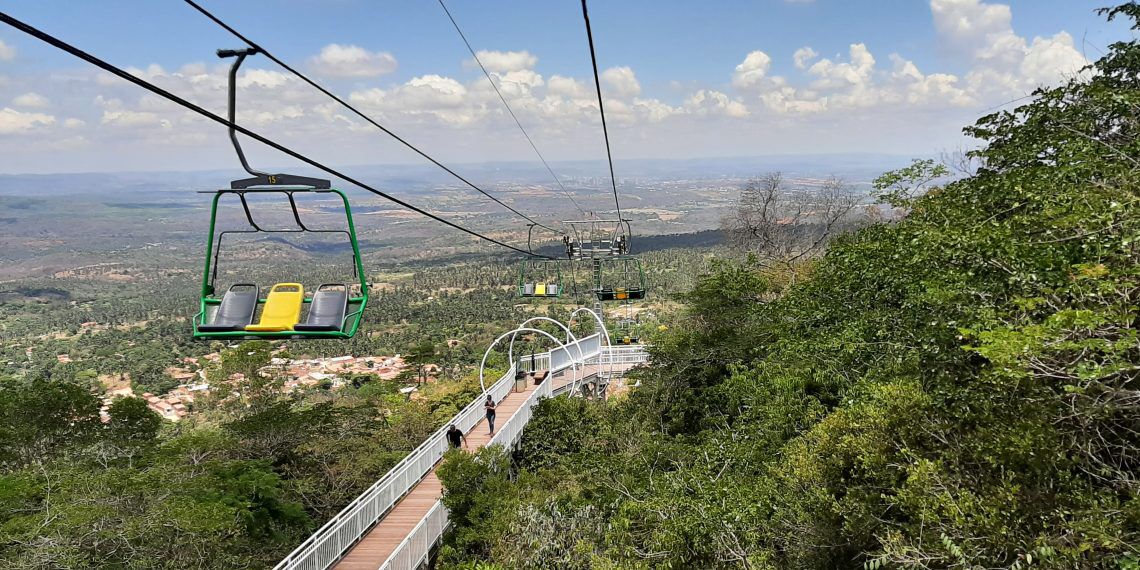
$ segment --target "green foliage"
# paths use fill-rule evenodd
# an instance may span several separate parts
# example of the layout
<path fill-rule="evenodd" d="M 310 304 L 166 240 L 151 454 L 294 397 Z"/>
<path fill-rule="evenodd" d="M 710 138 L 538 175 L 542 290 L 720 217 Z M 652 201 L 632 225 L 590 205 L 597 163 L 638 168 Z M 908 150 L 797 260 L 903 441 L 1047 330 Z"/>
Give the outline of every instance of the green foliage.
<path fill-rule="evenodd" d="M 523 439 L 514 484 L 485 470 L 448 483 L 449 501 L 468 510 L 453 532 L 461 538 L 494 520 L 494 531 L 458 543 L 452 563 L 486 558 L 510 566 L 539 567 L 518 554 L 538 551 L 568 567 L 769 568 L 1131 568 L 1140 557 L 1140 428 L 1137 403 L 1140 397 L 1140 113 L 1140 41 L 1115 43 L 1090 72 L 1057 89 L 1041 90 L 1028 105 L 984 117 L 967 130 L 985 144 L 971 155 L 980 166 L 976 174 L 924 191 L 946 171 L 925 160 L 876 180 L 883 200 L 906 209 L 905 217 L 839 238 L 789 286 L 747 261 L 713 266 L 694 288 L 686 309 L 654 343 L 652 366 L 636 375 L 643 384 L 628 397 L 596 411 L 584 403 L 543 403 Z M 1140 5 L 1129 3 L 1103 13 L 1140 22 Z M 488 500 L 476 483 L 493 488 L 497 501 Z"/>
<path fill-rule="evenodd" d="M 20 467 L 43 463 L 74 450 L 91 441 L 99 427 L 99 401 L 86 386 L 74 382 L 39 380 L 28 381 L 0 380 L 0 467 Z"/>
<path fill-rule="evenodd" d="M 162 418 L 156 413 L 148 408 L 146 401 L 139 398 L 118 398 L 107 408 L 110 419 L 105 428 L 110 431 L 109 439 L 123 445 L 134 444 L 143 444 L 151 442 L 155 439 L 162 425 Z"/>
<path fill-rule="evenodd" d="M 450 543 L 453 555 L 456 550 L 466 556 L 485 556 L 496 537 L 504 530 L 492 516 L 512 499 L 508 496 L 510 460 L 500 445 L 479 448 L 473 455 L 461 450 L 449 450 L 436 472 L 446 489 L 442 499 L 444 505 L 448 510 L 448 518 L 459 530 L 454 534 Z"/>
<path fill-rule="evenodd" d="M 895 207 L 906 207 L 912 204 L 916 198 L 929 191 L 929 185 L 934 181 L 949 175 L 949 171 L 946 166 L 931 159 L 915 159 L 909 166 L 882 174 L 873 181 L 872 186 L 874 190 L 872 194 L 877 200 Z"/>

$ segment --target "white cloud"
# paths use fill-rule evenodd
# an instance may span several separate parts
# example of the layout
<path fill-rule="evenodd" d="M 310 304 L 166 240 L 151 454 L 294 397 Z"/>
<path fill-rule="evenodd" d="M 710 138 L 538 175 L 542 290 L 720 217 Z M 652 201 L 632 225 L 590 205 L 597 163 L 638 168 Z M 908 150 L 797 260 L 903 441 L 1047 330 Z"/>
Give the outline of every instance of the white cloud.
<path fill-rule="evenodd" d="M 244 72 L 238 77 L 237 82 L 238 87 L 244 89 L 252 87 L 257 87 L 269 89 L 277 89 L 282 87 L 291 82 L 296 81 L 293 76 L 282 72 L 273 71 L 258 69 L 251 69 Z"/>
<path fill-rule="evenodd" d="M 413 118 L 432 118 L 453 126 L 470 124 L 484 113 L 481 109 L 468 105 L 468 89 L 455 79 L 434 74 L 429 74 L 413 78 L 404 84 L 388 89 L 375 88 L 351 93 L 349 97 L 350 101 L 360 104 L 367 109 L 380 112 L 384 114 L 401 114 Z"/>
<path fill-rule="evenodd" d="M 55 117 L 47 114 L 30 112 L 23 112 L 7 107 L 0 109 L 0 135 L 5 135 L 25 133 L 30 132 L 40 127 L 52 126 L 56 121 Z"/>
<path fill-rule="evenodd" d="M 727 95 L 721 92 L 713 90 L 699 90 L 685 101 L 684 106 L 687 111 L 698 116 L 723 116 L 735 118 L 742 118 L 749 115 L 747 108 L 740 102 L 732 99 Z"/>
<path fill-rule="evenodd" d="M 796 50 L 793 56 L 795 67 L 799 69 L 806 69 L 809 62 L 819 56 L 819 53 L 809 46 L 805 46 Z"/>
<path fill-rule="evenodd" d="M 104 110 L 101 120 L 101 124 L 113 127 L 131 128 L 148 127 L 160 127 L 164 129 L 168 129 L 172 126 L 170 121 L 162 118 L 159 114 L 151 112 L 127 110 Z"/>
<path fill-rule="evenodd" d="M 972 58 L 988 59 L 998 55 L 993 47 L 1003 45 L 1009 46 L 1024 42 L 1012 32 L 1012 11 L 1008 5 L 983 3 L 979 0 L 931 0 L 930 4 L 934 21 L 934 25 L 940 39 L 946 47 L 954 53 Z"/>
<path fill-rule="evenodd" d="M 683 110 L 669 105 L 655 99 L 633 99 L 634 110 L 637 115 L 651 122 L 659 122 L 683 112 Z"/>
<path fill-rule="evenodd" d="M 590 92 L 583 82 L 570 78 L 558 75 L 554 75 L 549 78 L 547 93 L 548 95 L 560 97 L 564 96 L 574 98 L 584 98 L 588 96 Z"/>
<path fill-rule="evenodd" d="M 531 69 L 536 66 L 538 58 L 527 51 L 502 51 L 480 50 L 475 53 L 488 72 L 497 72 L 501 73 Z M 467 63 L 473 67 L 476 63 L 471 60 Z"/>
<path fill-rule="evenodd" d="M 736 66 L 732 79 L 732 84 L 739 88 L 746 88 L 757 84 L 766 76 L 771 64 L 771 58 L 763 51 L 756 50 L 751 52 L 747 55 L 742 63 Z"/>
<path fill-rule="evenodd" d="M 33 92 L 29 92 L 18 96 L 12 100 L 12 104 L 16 106 L 28 108 L 39 108 L 41 109 L 50 106 L 50 101 L 45 97 Z"/>
<path fill-rule="evenodd" d="M 1067 78 L 1076 73 L 1088 63 L 1084 57 L 1076 48 L 1072 37 L 1067 32 L 1060 32 L 1049 38 L 1036 37 L 1026 51 L 1020 66 L 1021 74 L 1028 80 L 1041 84 L 1051 84 Z"/>
<path fill-rule="evenodd" d="M 333 43 L 324 47 L 317 56 L 311 58 L 310 65 L 319 73 L 326 76 L 335 77 L 357 78 L 376 77 L 394 72 L 398 66 L 397 60 L 392 54 L 385 52 L 371 52 L 361 47 L 353 45 L 342 45 Z"/>
<path fill-rule="evenodd" d="M 939 39 L 946 50 L 975 66 L 965 77 L 973 90 L 998 97 L 1024 95 L 1040 85 L 1054 84 L 1076 74 L 1088 62 L 1075 47 L 1072 37 L 1068 33 L 1060 32 L 1049 38 L 1035 37 L 1031 42 L 1016 34 L 1012 27 L 1012 11 L 1008 5 L 986 3 L 979 0 L 931 0 L 931 9 Z"/>
<path fill-rule="evenodd" d="M 604 92 L 605 95 L 624 98 L 638 95 L 641 91 L 641 86 L 637 79 L 633 70 L 627 66 L 609 68 L 603 71 L 600 77 L 602 81 L 610 88 Z"/>
<path fill-rule="evenodd" d="M 15 57 L 16 52 L 14 48 L 8 45 L 2 40 L 0 40 L 0 61 L 12 61 Z"/>
<path fill-rule="evenodd" d="M 525 69 L 507 72 L 502 74 L 496 73 L 494 75 L 501 91 L 507 96 L 512 98 L 526 96 L 530 94 L 535 88 L 540 87 L 545 84 L 541 75 L 532 70 Z"/>
<path fill-rule="evenodd" d="M 859 87 L 864 86 L 869 83 L 875 64 L 875 59 L 863 43 L 849 45 L 849 61 L 845 62 L 822 59 L 807 69 L 808 73 L 817 77 L 814 86 L 818 88 Z"/>

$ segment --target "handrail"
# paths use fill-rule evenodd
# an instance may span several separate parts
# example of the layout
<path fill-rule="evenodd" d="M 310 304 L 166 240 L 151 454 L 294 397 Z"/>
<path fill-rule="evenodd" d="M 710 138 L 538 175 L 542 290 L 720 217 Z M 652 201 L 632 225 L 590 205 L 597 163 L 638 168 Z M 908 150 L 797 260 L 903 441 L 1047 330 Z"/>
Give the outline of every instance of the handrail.
<path fill-rule="evenodd" d="M 322 526 L 279 563 L 273 570 L 324 570 L 336 562 L 358 541 L 409 491 L 432 470 L 447 449 L 446 430 L 453 423 L 465 432 L 470 431 L 483 417 L 483 398 L 481 394 L 406 456 L 383 476 Z M 408 548 L 424 543 L 422 550 L 425 554 L 441 535 L 446 524 L 446 512 L 438 503 L 390 556 L 386 568 L 413 568 L 423 559 Z M 553 380 L 541 384 L 530 394 L 522 407 L 506 421 L 489 444 L 513 443 L 521 434 L 523 427 L 529 422 L 532 407 L 537 404 L 539 398 L 552 396 Z M 596 333 L 575 341 L 576 355 L 569 345 L 534 355 L 536 362 L 542 361 L 549 367 L 552 362 L 551 353 L 564 350 L 569 360 L 558 365 L 551 373 L 597 359 L 612 358 L 612 347 L 598 346 L 588 352 L 581 352 L 582 345 L 594 342 L 600 336 Z M 499 403 L 512 390 L 519 363 L 529 364 L 529 356 L 512 363 L 510 369 L 486 391 Z M 623 352 L 635 352 L 642 347 L 622 347 Z M 427 519 L 442 517 L 442 524 L 432 523 Z"/>
<path fill-rule="evenodd" d="M 348 548 L 358 540 L 378 521 L 413 487 L 432 469 L 447 448 L 446 431 L 452 422 L 466 433 L 482 418 L 482 394 L 437 430 L 389 471 L 327 522 L 275 566 L 274 570 L 296 569 L 323 570 L 340 558 Z M 488 390 L 497 402 L 502 400 L 514 385 L 515 369 L 514 365 Z"/>
<path fill-rule="evenodd" d="M 383 570 L 413 570 L 426 560 L 432 546 L 443 533 L 447 525 L 446 510 L 441 501 L 437 501 L 423 518 L 404 538 L 379 568 Z M 514 414 L 504 423 L 487 444 L 487 446 L 496 445 L 511 446 L 522 434 L 523 430 L 530 419 L 534 408 L 542 398 L 549 398 L 552 393 L 552 382 L 548 381 L 540 384 Z M 441 515 L 443 520 L 439 522 Z"/>

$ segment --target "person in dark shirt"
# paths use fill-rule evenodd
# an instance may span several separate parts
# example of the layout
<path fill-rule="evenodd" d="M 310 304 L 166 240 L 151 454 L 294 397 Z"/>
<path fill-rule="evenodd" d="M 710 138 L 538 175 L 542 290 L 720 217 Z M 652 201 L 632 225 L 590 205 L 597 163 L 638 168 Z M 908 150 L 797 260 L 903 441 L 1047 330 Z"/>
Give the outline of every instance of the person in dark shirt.
<path fill-rule="evenodd" d="M 490 435 L 494 435 L 496 412 L 496 406 L 491 395 L 488 394 L 484 405 L 486 413 L 486 417 L 490 431 Z"/>
<path fill-rule="evenodd" d="M 467 442 L 465 436 L 462 431 L 457 428 L 454 424 L 452 424 L 446 434 L 448 440 L 451 448 L 459 448 L 461 444 L 465 446 Z"/>

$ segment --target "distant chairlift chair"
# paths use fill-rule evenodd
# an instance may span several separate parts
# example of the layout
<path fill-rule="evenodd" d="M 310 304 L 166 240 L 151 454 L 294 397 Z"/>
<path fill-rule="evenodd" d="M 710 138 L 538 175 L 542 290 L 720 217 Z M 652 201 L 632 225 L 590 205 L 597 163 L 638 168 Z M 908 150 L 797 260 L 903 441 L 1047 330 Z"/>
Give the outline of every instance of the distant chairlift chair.
<path fill-rule="evenodd" d="M 520 267 L 519 276 L 518 295 L 525 298 L 544 297 L 557 298 L 561 296 L 563 288 L 561 283 L 562 279 L 560 266 L 557 260 L 529 259 L 524 261 Z"/>

